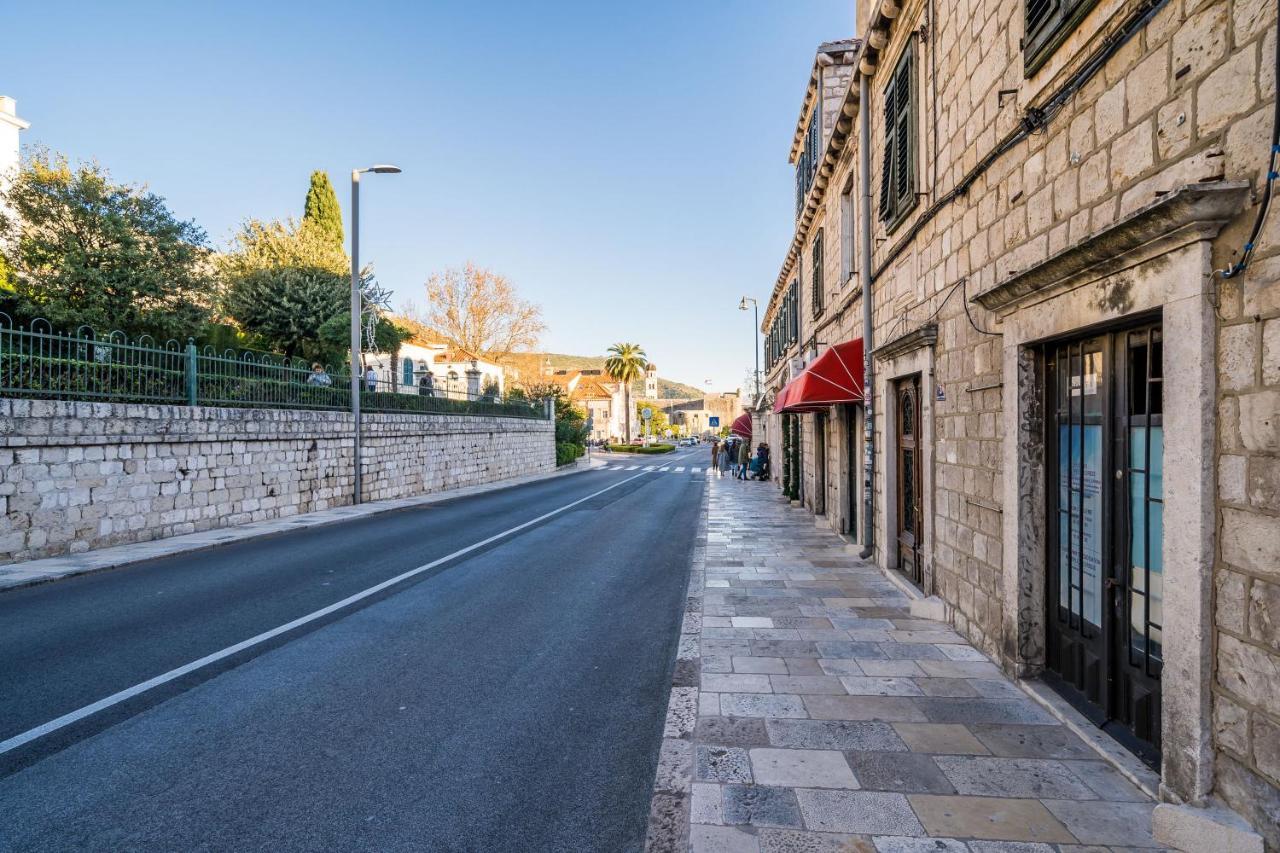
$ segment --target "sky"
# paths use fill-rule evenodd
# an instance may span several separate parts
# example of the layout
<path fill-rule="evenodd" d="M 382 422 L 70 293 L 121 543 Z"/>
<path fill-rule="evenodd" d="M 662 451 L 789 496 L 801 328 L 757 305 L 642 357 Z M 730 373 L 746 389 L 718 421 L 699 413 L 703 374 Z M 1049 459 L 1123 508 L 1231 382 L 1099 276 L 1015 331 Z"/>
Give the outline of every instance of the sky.
<path fill-rule="evenodd" d="M 431 273 L 471 261 L 509 276 L 523 297 L 542 306 L 547 327 L 540 349 L 583 355 L 599 354 L 618 340 L 640 343 L 662 376 L 720 392 L 745 384 L 754 367 L 755 324 L 737 305 L 744 294 L 766 302 L 790 240 L 794 218 L 793 170 L 786 158 L 817 44 L 853 35 L 853 0 L 649 0 L 629 3 L 455 0 L 411 3 L 242 2 L 124 2 L 14 3 L 7 11 L 0 93 L 17 99 L 19 115 L 32 123 L 22 141 L 106 165 L 118 182 L 145 183 L 182 219 L 194 219 L 221 249 L 242 220 L 300 217 L 311 170 L 327 170 L 348 217 L 351 168 L 393 162 L 404 174 L 364 176 L 361 191 L 361 255 L 401 302 L 425 303 L 424 282 Z"/>

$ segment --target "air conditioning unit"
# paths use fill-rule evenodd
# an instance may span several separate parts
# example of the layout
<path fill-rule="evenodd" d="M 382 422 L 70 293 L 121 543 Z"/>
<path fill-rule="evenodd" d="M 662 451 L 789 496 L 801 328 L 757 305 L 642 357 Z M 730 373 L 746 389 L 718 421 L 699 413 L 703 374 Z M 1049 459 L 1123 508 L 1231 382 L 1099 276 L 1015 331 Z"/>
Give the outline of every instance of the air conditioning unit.
<path fill-rule="evenodd" d="M 789 380 L 795 379 L 798 375 L 804 371 L 806 364 L 802 356 L 793 356 L 789 362 Z"/>

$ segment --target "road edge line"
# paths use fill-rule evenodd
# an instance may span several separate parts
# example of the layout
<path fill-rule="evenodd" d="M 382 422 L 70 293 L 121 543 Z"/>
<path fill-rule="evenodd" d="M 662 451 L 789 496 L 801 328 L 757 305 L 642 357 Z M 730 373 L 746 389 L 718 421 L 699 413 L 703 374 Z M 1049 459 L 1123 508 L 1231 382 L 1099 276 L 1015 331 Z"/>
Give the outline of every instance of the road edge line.
<path fill-rule="evenodd" d="M 404 581 L 540 523 L 620 486 L 644 476 L 650 472 L 640 472 L 583 497 L 529 520 L 381 582 L 322 608 L 137 684 L 0 742 L 0 756 L 148 691 L 341 610 L 381 592 Z"/>

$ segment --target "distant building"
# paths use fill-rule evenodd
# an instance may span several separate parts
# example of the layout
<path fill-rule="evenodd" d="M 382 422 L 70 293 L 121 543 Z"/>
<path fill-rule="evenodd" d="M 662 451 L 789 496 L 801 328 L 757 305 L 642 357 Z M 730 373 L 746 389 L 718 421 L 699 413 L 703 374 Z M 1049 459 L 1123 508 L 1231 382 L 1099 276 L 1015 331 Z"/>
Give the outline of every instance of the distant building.
<path fill-rule="evenodd" d="M 20 132 L 29 128 L 29 123 L 16 115 L 16 101 L 12 98 L 0 95 L 0 194 L 6 192 L 20 165 Z M 4 204 L 0 201 L 0 212 L 4 212 Z"/>
<path fill-rule="evenodd" d="M 585 410 L 591 423 L 590 440 L 622 440 L 625 432 L 625 401 L 621 384 L 613 381 L 602 369 L 560 370 L 543 375 L 544 380 L 562 387 L 572 403 Z M 632 434 L 638 434 L 637 418 L 632 418 Z"/>
<path fill-rule="evenodd" d="M 417 393 L 424 378 L 431 373 L 434 393 L 438 396 L 459 399 L 476 399 L 482 396 L 487 388 L 496 387 L 500 396 L 504 391 L 505 385 L 502 367 L 479 355 L 447 343 L 416 323 L 396 317 L 395 323 L 412 330 L 413 336 L 403 343 L 394 358 L 388 353 L 369 353 L 365 359 L 366 366 L 375 369 L 379 390 L 392 390 L 404 393 Z"/>

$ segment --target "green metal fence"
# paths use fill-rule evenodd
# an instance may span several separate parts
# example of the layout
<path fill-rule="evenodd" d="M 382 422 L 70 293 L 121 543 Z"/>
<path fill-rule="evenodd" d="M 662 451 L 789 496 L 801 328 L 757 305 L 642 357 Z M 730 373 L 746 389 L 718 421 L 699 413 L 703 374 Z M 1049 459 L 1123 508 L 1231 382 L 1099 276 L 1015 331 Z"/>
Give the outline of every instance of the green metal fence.
<path fill-rule="evenodd" d="M 146 335 L 131 341 L 120 331 L 101 336 L 84 325 L 73 333 L 58 333 L 47 320 L 37 319 L 24 329 L 0 311 L 0 396 L 50 399 L 264 408 L 282 408 L 347 411 L 351 404 L 350 372 L 333 371 L 279 355 L 245 350 L 223 350 L 170 340 L 161 344 Z M 531 418 L 546 418 L 542 402 L 405 386 L 381 379 L 360 380 L 362 412 L 483 415 Z"/>

